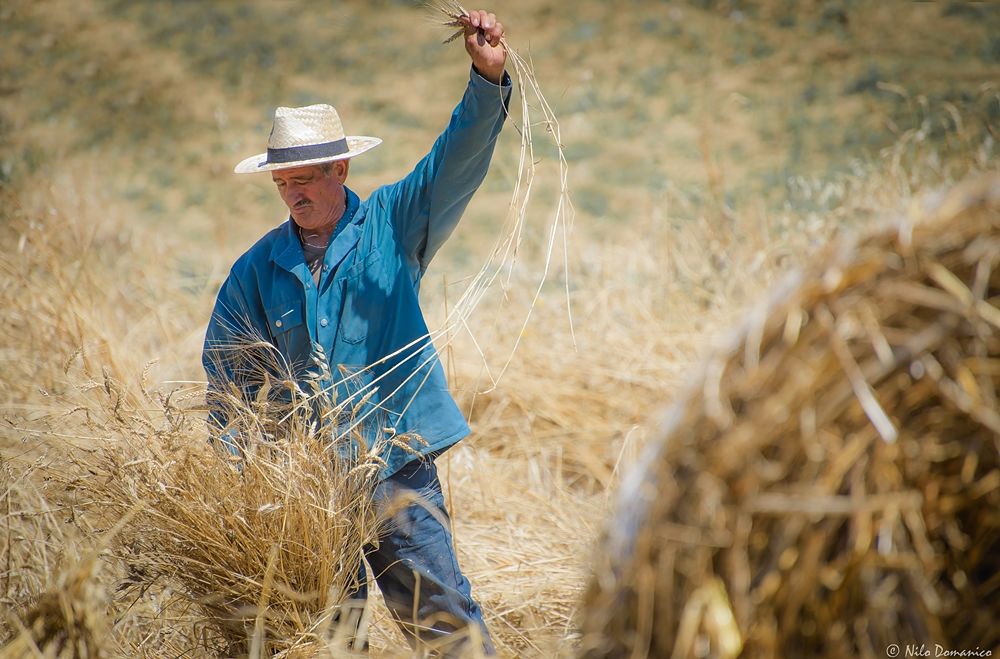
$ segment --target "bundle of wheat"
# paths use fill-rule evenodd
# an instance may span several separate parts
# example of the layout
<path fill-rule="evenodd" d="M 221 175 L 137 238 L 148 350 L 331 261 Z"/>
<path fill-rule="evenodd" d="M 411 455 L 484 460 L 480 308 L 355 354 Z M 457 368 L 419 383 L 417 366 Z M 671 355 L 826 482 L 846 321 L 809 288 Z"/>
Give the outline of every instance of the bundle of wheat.
<path fill-rule="evenodd" d="M 269 401 L 265 390 L 250 404 L 224 393 L 231 418 L 241 430 L 232 453 L 210 446 L 203 412 L 184 400 L 193 396 L 151 391 L 142 383 L 135 392 L 106 372 L 88 387 L 87 398 L 74 410 L 83 444 L 71 458 L 78 467 L 52 474 L 88 506 L 92 520 L 121 521 L 110 545 L 126 570 L 118 585 L 119 599 L 140 600 L 155 592 L 161 612 L 173 607 L 208 623 L 213 640 L 202 643 L 223 652 L 262 654 L 338 648 L 341 656 L 362 639 L 354 638 L 359 610 L 347 601 L 357 587 L 364 546 L 376 540 L 383 518 L 372 497 L 382 463 L 376 445 L 371 452 L 356 434 L 337 433 L 335 424 L 318 424 L 311 414 L 337 411 L 329 396 L 326 409 L 306 408 L 296 400 L 306 395 L 291 379 L 283 383 L 292 399 Z M 66 428 L 65 414 L 54 420 Z"/>
<path fill-rule="evenodd" d="M 643 468 L 626 482 L 584 604 L 584 656 L 881 656 L 907 643 L 982 654 L 1000 645 L 1000 432 L 1000 178 L 993 176 L 960 185 L 925 208 L 856 244 L 831 248 L 816 264 L 749 314 L 731 344 L 708 361 L 688 396 L 674 407 L 661 437 L 647 452 Z"/>

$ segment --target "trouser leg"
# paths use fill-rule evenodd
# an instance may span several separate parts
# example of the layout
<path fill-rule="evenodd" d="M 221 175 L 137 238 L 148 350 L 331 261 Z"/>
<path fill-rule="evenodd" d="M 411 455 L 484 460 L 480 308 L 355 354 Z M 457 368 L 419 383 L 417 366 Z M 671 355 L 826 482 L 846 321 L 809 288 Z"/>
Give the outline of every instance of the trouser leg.
<path fill-rule="evenodd" d="M 449 528 L 448 515 L 433 459 L 412 462 L 381 484 L 376 495 L 377 502 L 393 512 L 387 532 L 380 538 L 379 545 L 366 550 L 366 557 L 390 610 L 411 643 L 432 647 L 444 647 L 453 634 L 460 633 L 462 639 L 477 638 L 485 654 L 495 654 L 479 605 L 471 597 L 471 585 L 459 568 Z M 458 653 L 469 647 L 467 642 L 453 644 L 444 654 Z"/>

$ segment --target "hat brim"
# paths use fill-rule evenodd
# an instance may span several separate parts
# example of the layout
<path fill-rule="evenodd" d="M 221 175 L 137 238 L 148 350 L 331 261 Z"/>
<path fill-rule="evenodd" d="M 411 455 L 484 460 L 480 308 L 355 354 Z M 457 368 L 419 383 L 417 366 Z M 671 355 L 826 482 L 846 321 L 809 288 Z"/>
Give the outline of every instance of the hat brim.
<path fill-rule="evenodd" d="M 314 159 L 290 162 L 267 163 L 267 152 L 248 157 L 234 167 L 234 173 L 243 174 L 272 171 L 282 169 L 286 169 L 319 164 L 352 158 L 357 156 L 381 144 L 382 140 L 376 137 L 360 136 L 347 136 L 347 140 L 349 149 L 346 153 Z"/>

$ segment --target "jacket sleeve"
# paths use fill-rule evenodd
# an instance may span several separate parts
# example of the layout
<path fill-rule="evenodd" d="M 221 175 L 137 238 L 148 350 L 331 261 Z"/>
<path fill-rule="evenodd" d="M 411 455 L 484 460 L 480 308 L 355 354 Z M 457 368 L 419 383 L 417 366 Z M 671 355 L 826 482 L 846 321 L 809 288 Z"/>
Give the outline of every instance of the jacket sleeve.
<path fill-rule="evenodd" d="M 468 86 L 445 131 L 439 136 L 431 150 L 406 177 L 396 183 L 376 190 L 373 196 L 386 213 L 412 272 L 417 279 L 425 270 L 433 257 L 453 231 L 472 196 L 486 175 L 497 138 L 507 114 L 511 93 L 511 78 L 505 73 L 500 85 L 489 82 L 472 69 Z"/>
<path fill-rule="evenodd" d="M 235 455 L 241 454 L 238 447 L 239 430 L 234 405 L 245 404 L 254 399 L 260 387 L 261 378 L 255 364 L 260 359 L 258 346 L 267 341 L 268 331 L 263 310 L 258 298 L 247 296 L 238 278 L 232 271 L 220 289 L 206 332 L 202 355 L 202 362 L 207 378 L 206 402 L 209 412 L 209 423 L 212 435 L 211 440 L 219 442 Z"/>

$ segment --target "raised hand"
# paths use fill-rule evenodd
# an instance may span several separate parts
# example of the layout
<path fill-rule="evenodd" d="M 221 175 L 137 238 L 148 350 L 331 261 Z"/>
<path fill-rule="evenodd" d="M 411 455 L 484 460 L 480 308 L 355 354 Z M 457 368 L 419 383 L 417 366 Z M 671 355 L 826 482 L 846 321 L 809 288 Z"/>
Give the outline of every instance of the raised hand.
<path fill-rule="evenodd" d="M 484 10 L 473 10 L 468 12 L 468 16 L 463 16 L 459 20 L 465 27 L 465 46 L 476 69 L 483 77 L 496 84 L 500 83 L 503 73 L 507 55 L 505 47 L 501 43 L 501 39 L 504 35 L 504 27 L 496 18 L 495 14 Z"/>

